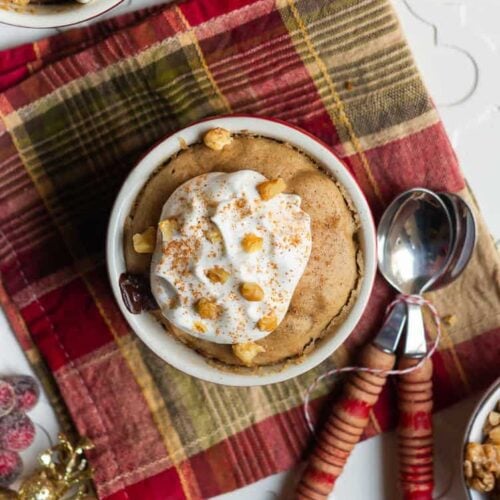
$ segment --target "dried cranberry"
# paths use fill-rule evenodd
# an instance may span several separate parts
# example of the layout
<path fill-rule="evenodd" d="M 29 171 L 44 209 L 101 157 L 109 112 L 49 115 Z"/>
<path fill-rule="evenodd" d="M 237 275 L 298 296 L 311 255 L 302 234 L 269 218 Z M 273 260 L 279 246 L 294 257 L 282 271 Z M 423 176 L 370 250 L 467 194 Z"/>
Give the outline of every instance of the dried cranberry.
<path fill-rule="evenodd" d="M 22 462 L 21 458 L 18 453 L 8 450 L 0 449 L 0 487 L 7 487 L 15 481 L 20 475 L 22 471 Z"/>
<path fill-rule="evenodd" d="M 16 409 L 25 412 L 30 410 L 37 404 L 39 397 L 39 388 L 35 379 L 28 375 L 17 375 L 13 376 L 2 377 L 6 382 L 10 383 L 14 390 L 16 399 Z"/>
<path fill-rule="evenodd" d="M 2 448 L 13 451 L 21 451 L 29 447 L 33 442 L 35 435 L 35 428 L 33 423 L 28 416 L 23 413 L 16 411 L 14 411 L 0 418 L 0 448 Z"/>
<path fill-rule="evenodd" d="M 7 381 L 0 379 L 0 417 L 9 413 L 13 410 L 16 404 L 16 399 L 14 389 Z"/>

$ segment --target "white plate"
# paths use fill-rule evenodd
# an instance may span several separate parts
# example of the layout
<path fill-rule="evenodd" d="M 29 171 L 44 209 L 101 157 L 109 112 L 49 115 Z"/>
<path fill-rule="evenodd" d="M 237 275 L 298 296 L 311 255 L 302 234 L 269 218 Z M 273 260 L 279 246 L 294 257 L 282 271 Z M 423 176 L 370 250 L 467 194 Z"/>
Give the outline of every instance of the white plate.
<path fill-rule="evenodd" d="M 75 0 L 68 0 L 64 3 L 39 5 L 34 4 L 23 7 L 13 5 L 9 5 L 9 0 L 0 0 L 0 23 L 21 27 L 36 28 L 52 28 L 66 26 L 82 22 L 99 16 L 120 4 L 124 0 L 94 0 L 85 4 L 76 2 Z"/>
<path fill-rule="evenodd" d="M 142 158 L 125 181 L 113 207 L 107 234 L 107 263 L 113 291 L 120 308 L 133 330 L 158 356 L 176 368 L 195 377 L 215 383 L 238 386 L 262 385 L 284 381 L 310 370 L 328 357 L 342 344 L 357 324 L 368 301 L 376 270 L 375 229 L 370 210 L 364 196 L 353 177 L 329 148 L 313 136 L 288 124 L 271 119 L 237 115 L 202 120 L 175 133 L 159 143 Z M 204 133 L 215 127 L 222 127 L 234 132 L 246 131 L 290 143 L 309 155 L 332 174 L 346 190 L 357 210 L 361 223 L 360 240 L 364 256 L 364 276 L 357 299 L 347 318 L 334 334 L 320 342 L 316 348 L 299 364 L 290 365 L 278 372 L 262 374 L 242 374 L 223 371 L 208 363 L 205 358 L 166 333 L 158 322 L 148 313 L 134 315 L 128 312 L 123 303 L 119 287 L 119 276 L 126 270 L 122 246 L 124 225 L 135 199 L 152 172 L 167 159 L 180 150 L 180 137 L 188 144 L 199 142 Z"/>
<path fill-rule="evenodd" d="M 483 442 L 484 438 L 482 429 L 489 413 L 494 410 L 497 404 L 500 400 L 500 377 L 489 388 L 476 406 L 473 412 L 466 429 L 464 437 L 464 448 L 466 443 L 471 442 L 475 442 L 479 443 Z M 463 473 L 461 472 L 463 486 L 468 495 L 469 500 L 485 500 L 489 498 L 488 494 L 484 494 L 467 487 Z M 463 457 L 460 457 L 460 470 L 462 470 L 463 461 Z"/>

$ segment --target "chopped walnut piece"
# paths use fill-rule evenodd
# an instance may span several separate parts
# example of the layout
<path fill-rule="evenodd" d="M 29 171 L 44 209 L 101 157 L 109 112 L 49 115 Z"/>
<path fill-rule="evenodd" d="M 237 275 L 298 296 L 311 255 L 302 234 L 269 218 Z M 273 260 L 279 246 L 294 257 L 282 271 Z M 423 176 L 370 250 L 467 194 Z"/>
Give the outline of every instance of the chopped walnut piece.
<path fill-rule="evenodd" d="M 155 248 L 156 240 L 156 227 L 150 226 L 142 233 L 137 233 L 133 235 L 133 246 L 136 253 L 144 254 L 153 253 Z"/>
<path fill-rule="evenodd" d="M 450 314 L 449 315 L 445 315 L 442 319 L 443 323 L 447 326 L 453 326 L 457 323 L 457 319 L 456 315 Z"/>
<path fill-rule="evenodd" d="M 205 231 L 205 237 L 212 243 L 216 243 L 221 241 L 222 240 L 222 236 L 218 229 L 216 228 L 212 228 Z"/>
<path fill-rule="evenodd" d="M 194 321 L 193 326 L 196 331 L 200 333 L 205 333 L 207 330 L 206 326 L 200 321 Z"/>
<path fill-rule="evenodd" d="M 500 477 L 500 445 L 496 444 L 491 444 L 467 443 L 465 451 L 464 472 L 467 482 L 470 487 L 482 492 L 487 492 L 492 491 L 495 487 L 495 478 Z"/>
<path fill-rule="evenodd" d="M 220 312 L 220 308 L 214 300 L 209 299 L 205 298 L 201 298 L 196 304 L 196 311 L 202 318 L 207 319 L 212 319 L 212 320 L 217 318 Z"/>
<path fill-rule="evenodd" d="M 209 148 L 213 150 L 220 151 L 226 146 L 230 144 L 233 140 L 231 134 L 228 130 L 221 128 L 215 128 L 210 130 L 204 135 L 203 140 L 204 144 Z"/>
<path fill-rule="evenodd" d="M 252 233 L 247 233 L 243 238 L 241 242 L 242 248 L 248 253 L 253 253 L 261 250 L 263 246 L 263 238 L 260 237 Z"/>
<path fill-rule="evenodd" d="M 178 224 L 176 219 L 170 218 L 171 219 L 166 219 L 159 222 L 159 228 L 163 238 L 163 241 L 167 242 L 171 240 L 174 232 L 178 229 Z"/>
<path fill-rule="evenodd" d="M 230 275 L 230 273 L 223 268 L 219 266 L 213 266 L 215 267 L 209 269 L 206 271 L 206 275 L 209 279 L 211 281 L 214 283 L 219 283 L 224 284 L 228 279 Z"/>
<path fill-rule="evenodd" d="M 494 427 L 500 426 L 500 412 L 495 411 L 491 411 L 488 415 L 487 419 L 484 425 L 483 430 L 484 434 L 488 434 Z"/>
<path fill-rule="evenodd" d="M 257 283 L 245 282 L 240 285 L 239 290 L 241 294 L 246 300 L 251 301 L 261 301 L 264 296 L 264 291 Z"/>
<path fill-rule="evenodd" d="M 500 425 L 500 412 L 495 411 L 491 411 L 488 416 L 488 420 L 489 424 L 493 426 L 497 426 Z"/>
<path fill-rule="evenodd" d="M 488 442 L 490 442 L 496 445 L 500 445 L 500 426 L 497 426 L 493 428 L 488 432 Z"/>
<path fill-rule="evenodd" d="M 280 178 L 271 180 L 265 181 L 257 185 L 257 190 L 262 200 L 269 200 L 274 197 L 283 192 L 287 188 L 285 181 Z"/>
<path fill-rule="evenodd" d="M 473 477 L 469 483 L 472 488 L 478 491 L 483 492 L 488 492 L 492 491 L 495 485 L 495 479 L 493 473 L 485 473 L 479 477 Z"/>
<path fill-rule="evenodd" d="M 233 352 L 246 366 L 251 366 L 253 361 L 257 354 L 261 352 L 265 352 L 265 348 L 263 346 L 259 345 L 254 342 L 249 342 L 241 344 L 233 344 L 232 347 Z"/>
<path fill-rule="evenodd" d="M 276 329 L 278 325 L 278 321 L 276 315 L 273 313 L 266 315 L 259 319 L 257 326 L 262 331 L 267 331 L 271 332 Z"/>
<path fill-rule="evenodd" d="M 471 479 L 473 476 L 473 471 L 472 462 L 468 460 L 465 460 L 463 465 L 464 475 L 467 479 Z"/>
<path fill-rule="evenodd" d="M 483 452 L 482 445 L 478 443 L 475 443 L 471 442 L 473 443 L 468 443 L 466 449 L 466 459 L 469 460 L 473 463 L 478 463 L 482 461 L 483 456 Z"/>
<path fill-rule="evenodd" d="M 500 473 L 500 445 L 487 443 L 483 445 L 484 455 L 486 458 L 486 464 L 487 470 Z"/>

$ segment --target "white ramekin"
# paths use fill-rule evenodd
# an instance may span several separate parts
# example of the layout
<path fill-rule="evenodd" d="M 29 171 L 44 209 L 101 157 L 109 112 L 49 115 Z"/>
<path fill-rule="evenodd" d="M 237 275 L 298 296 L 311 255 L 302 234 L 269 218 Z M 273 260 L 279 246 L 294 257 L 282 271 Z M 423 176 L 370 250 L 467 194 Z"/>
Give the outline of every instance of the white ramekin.
<path fill-rule="evenodd" d="M 107 237 L 107 265 L 113 291 L 120 308 L 131 327 L 146 345 L 161 358 L 176 368 L 192 376 L 215 383 L 237 386 L 248 386 L 269 384 L 283 381 L 301 374 L 316 366 L 333 353 L 351 333 L 361 317 L 369 298 L 376 270 L 376 254 L 375 229 L 371 213 L 362 191 L 346 168 L 326 145 L 313 136 L 284 122 L 266 118 L 238 115 L 207 119 L 193 124 L 171 135 L 152 148 L 139 162 L 126 179 L 116 200 L 111 215 Z M 160 324 L 148 313 L 134 315 L 128 312 L 123 303 L 119 287 L 119 277 L 125 270 L 123 250 L 123 232 L 125 221 L 140 190 L 156 168 L 180 149 L 180 137 L 188 144 L 199 142 L 204 133 L 213 127 L 222 127 L 234 132 L 245 131 L 287 142 L 303 151 L 329 171 L 346 190 L 355 206 L 360 218 L 360 240 L 364 256 L 363 278 L 358 297 L 350 313 L 334 334 L 323 340 L 301 363 L 291 364 L 280 371 L 261 374 L 243 374 L 224 371 L 207 362 L 205 358 L 166 333 Z"/>
<path fill-rule="evenodd" d="M 34 4 L 23 6 L 9 5 L 8 0 L 0 0 L 0 23 L 21 27 L 34 28 L 53 28 L 66 26 L 76 24 L 99 16 L 120 4 L 124 0 L 94 0 L 85 4 L 79 3 L 74 0 L 56 4 Z"/>

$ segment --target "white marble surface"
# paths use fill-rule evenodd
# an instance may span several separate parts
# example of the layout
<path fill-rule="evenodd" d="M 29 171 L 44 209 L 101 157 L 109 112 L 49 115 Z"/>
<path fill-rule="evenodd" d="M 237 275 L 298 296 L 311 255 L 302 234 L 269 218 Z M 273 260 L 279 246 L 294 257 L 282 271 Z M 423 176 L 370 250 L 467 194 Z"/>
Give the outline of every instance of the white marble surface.
<path fill-rule="evenodd" d="M 500 241 L 500 206 L 497 193 L 500 183 L 499 153 L 495 150 L 500 134 L 500 30 L 498 23 L 500 16 L 500 0 L 393 0 L 422 73 L 438 107 L 467 178 L 474 191 L 494 238 Z M 359 444 L 352 455 L 332 497 L 336 499 L 363 500 L 396 499 L 398 495 L 396 486 L 397 466 L 394 436 L 390 433 Z M 437 496 L 449 500 L 465 499 L 460 484 L 460 446 L 464 427 L 476 398 L 472 398 L 435 415 Z M 286 487 L 294 477 L 295 470 L 272 476 L 240 490 L 218 497 L 225 500 L 261 500 L 287 498 Z M 0 373 L 19 372 L 27 373 L 31 370 L 0 312 Z M 0 25 L 0 50 L 52 34 L 58 30 L 33 30 Z M 53 413 L 45 397 L 30 415 L 41 425 L 54 437 L 58 429 Z M 160 2 L 156 0 L 128 0 L 108 15 L 113 16 L 138 7 Z M 23 455 L 28 468 L 33 466 L 36 449 L 46 446 L 46 437 L 40 431 L 36 445 Z"/>

